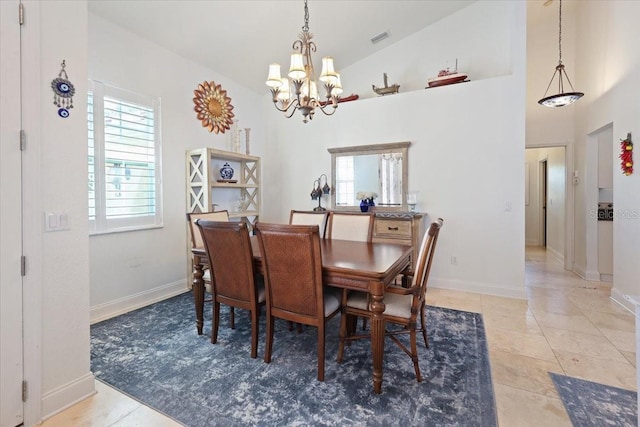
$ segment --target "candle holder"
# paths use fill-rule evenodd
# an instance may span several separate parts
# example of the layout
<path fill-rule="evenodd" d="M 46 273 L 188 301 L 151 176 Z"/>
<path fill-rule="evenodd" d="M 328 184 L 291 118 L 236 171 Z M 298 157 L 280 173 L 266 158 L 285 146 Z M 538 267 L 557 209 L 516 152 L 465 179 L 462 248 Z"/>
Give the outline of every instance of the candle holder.
<path fill-rule="evenodd" d="M 318 206 L 313 209 L 315 211 L 326 211 L 326 208 L 322 207 L 321 202 L 323 196 L 331 193 L 331 187 L 327 184 L 328 179 L 326 174 L 322 174 L 319 178 L 313 181 L 313 187 L 310 195 L 312 200 L 318 200 Z"/>

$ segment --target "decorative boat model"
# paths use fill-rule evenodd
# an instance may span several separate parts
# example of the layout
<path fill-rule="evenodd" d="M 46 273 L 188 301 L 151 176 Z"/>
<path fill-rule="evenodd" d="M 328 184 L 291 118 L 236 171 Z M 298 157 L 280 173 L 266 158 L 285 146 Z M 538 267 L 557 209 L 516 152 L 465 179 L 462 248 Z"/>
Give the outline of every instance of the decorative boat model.
<path fill-rule="evenodd" d="M 384 87 L 377 88 L 375 85 L 372 85 L 372 88 L 375 93 L 379 95 L 384 95 L 389 94 L 398 93 L 400 85 L 396 84 L 394 84 L 390 86 L 388 84 L 388 78 L 386 73 L 383 73 L 384 85 Z"/>
<path fill-rule="evenodd" d="M 452 84 L 462 82 L 466 80 L 469 74 L 462 72 L 458 72 L 457 67 L 457 59 L 456 61 L 456 68 L 454 71 L 450 71 L 448 67 L 445 69 L 439 71 L 437 77 L 431 78 L 427 81 L 429 87 L 434 87 Z"/>

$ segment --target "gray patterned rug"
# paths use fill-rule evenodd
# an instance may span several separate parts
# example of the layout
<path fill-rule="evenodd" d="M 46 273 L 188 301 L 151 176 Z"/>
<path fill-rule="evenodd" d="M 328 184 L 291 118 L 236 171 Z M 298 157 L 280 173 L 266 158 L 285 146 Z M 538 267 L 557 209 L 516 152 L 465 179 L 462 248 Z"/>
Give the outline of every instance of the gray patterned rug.
<path fill-rule="evenodd" d="M 558 391 L 569 416 L 574 426 L 579 427 L 602 427 L 606 426 L 627 427 L 638 427 L 638 419 L 637 393 L 632 391 L 553 373 L 549 373 Z"/>
<path fill-rule="evenodd" d="M 263 363 L 265 326 L 264 313 L 261 317 L 258 359 L 250 359 L 250 322 L 245 311 L 236 310 L 236 330 L 228 328 L 228 309 L 223 305 L 218 344 L 210 344 L 211 320 L 210 304 L 205 304 L 205 332 L 201 337 L 196 334 L 192 293 L 187 293 L 91 326 L 91 368 L 98 379 L 190 427 L 258 425 L 262 426 L 355 425 L 496 426 L 497 422 L 486 339 L 481 314 L 431 307 L 427 309 L 430 349 L 419 347 L 423 383 L 417 383 L 410 358 L 389 340 L 385 347 L 383 394 L 373 394 L 369 340 L 360 340 L 345 348 L 345 358 L 341 366 L 336 363 L 339 323 L 339 314 L 327 325 L 325 382 L 316 381 L 316 328 L 304 327 L 302 333 L 288 330 L 286 322 L 276 320 L 272 363 Z"/>

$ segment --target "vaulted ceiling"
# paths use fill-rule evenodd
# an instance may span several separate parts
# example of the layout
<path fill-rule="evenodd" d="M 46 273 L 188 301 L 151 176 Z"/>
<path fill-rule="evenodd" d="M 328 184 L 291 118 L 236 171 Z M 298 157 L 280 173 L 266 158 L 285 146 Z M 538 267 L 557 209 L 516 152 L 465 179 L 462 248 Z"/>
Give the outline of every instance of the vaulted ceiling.
<path fill-rule="evenodd" d="M 286 73 L 293 43 L 304 24 L 304 0 L 272 1 L 263 0 L 181 1 L 141 1 L 89 0 L 89 11 L 184 57 L 202 64 L 259 93 L 267 90 L 265 82 L 269 63 L 279 62 Z M 309 0 L 309 27 L 317 46 L 317 52 L 314 56 L 315 67 L 320 67 L 319 61 L 322 56 L 333 56 L 338 71 L 376 52 L 473 3 L 476 0 L 417 0 L 371 1 Z M 375 45 L 370 39 L 388 31 L 389 37 Z"/>

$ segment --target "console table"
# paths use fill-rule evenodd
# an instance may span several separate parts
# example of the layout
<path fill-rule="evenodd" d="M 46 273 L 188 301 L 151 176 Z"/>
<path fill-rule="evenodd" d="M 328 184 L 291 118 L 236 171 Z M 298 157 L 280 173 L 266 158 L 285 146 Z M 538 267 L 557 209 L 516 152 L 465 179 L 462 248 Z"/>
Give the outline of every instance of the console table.
<path fill-rule="evenodd" d="M 411 261 L 413 266 L 418 256 L 421 241 L 426 229 L 426 222 L 427 214 L 418 212 L 407 212 L 381 211 L 375 213 L 373 236 L 373 242 L 403 244 L 408 246 L 412 246 L 413 250 Z"/>

